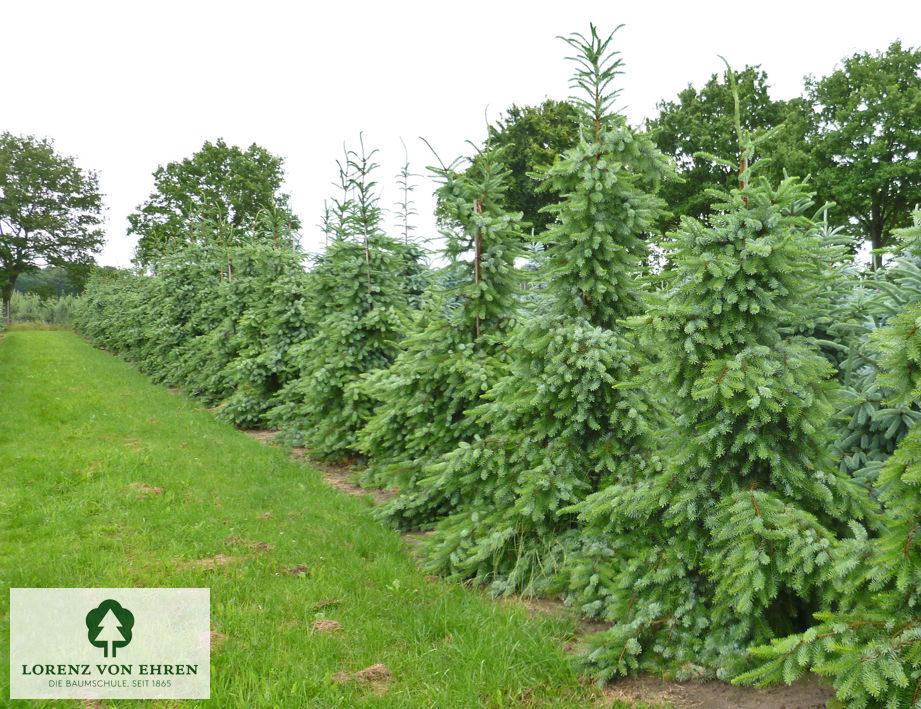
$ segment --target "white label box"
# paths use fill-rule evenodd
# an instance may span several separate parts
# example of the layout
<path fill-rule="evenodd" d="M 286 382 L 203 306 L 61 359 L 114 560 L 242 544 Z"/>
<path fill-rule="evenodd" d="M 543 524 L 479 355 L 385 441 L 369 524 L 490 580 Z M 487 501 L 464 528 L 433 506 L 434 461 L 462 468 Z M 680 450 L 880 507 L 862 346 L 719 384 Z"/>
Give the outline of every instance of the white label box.
<path fill-rule="evenodd" d="M 94 699 L 210 699 L 210 588 L 11 588 L 10 593 L 10 699 L 52 699 L 71 698 Z"/>

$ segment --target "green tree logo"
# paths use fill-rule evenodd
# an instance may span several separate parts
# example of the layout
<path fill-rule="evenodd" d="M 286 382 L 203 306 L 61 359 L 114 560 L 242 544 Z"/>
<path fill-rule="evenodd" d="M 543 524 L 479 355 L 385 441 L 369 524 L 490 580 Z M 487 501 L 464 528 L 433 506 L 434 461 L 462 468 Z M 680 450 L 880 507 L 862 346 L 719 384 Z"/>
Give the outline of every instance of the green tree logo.
<path fill-rule="evenodd" d="M 103 648 L 105 657 L 112 657 L 116 657 L 116 649 L 128 645 L 132 638 L 132 630 L 134 623 L 134 616 L 129 610 L 124 608 L 115 600 L 107 599 L 88 613 L 85 620 L 88 631 L 89 642 L 94 646 Z"/>

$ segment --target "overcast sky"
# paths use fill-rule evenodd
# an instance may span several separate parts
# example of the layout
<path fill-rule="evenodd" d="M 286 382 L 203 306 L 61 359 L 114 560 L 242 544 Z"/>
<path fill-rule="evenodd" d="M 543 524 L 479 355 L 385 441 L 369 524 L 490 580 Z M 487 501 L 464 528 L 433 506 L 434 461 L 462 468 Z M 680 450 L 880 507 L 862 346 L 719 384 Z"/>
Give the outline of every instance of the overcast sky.
<path fill-rule="evenodd" d="M 465 140 L 482 141 L 486 116 L 493 122 L 510 104 L 527 105 L 568 96 L 567 46 L 555 36 L 586 30 L 591 20 L 603 31 L 624 23 L 615 41 L 625 63 L 620 102 L 632 124 L 655 114 L 655 105 L 691 83 L 698 87 L 721 68 L 720 53 L 736 67 L 759 63 L 768 74 L 774 99 L 799 95 L 804 74 L 826 75 L 849 53 L 883 50 L 897 38 L 909 46 L 921 46 L 921 3 L 912 1 L 764 2 L 547 1 L 377 2 L 354 0 L 341 3 L 160 1 L 87 2 L 83 1 L 0 0 L 3 51 L 1 130 L 54 138 L 58 151 L 76 156 L 81 167 L 98 170 L 107 208 L 108 241 L 99 261 L 109 265 L 129 266 L 135 240 L 127 236 L 127 215 L 151 193 L 155 167 L 193 154 L 207 140 L 223 139 L 244 148 L 254 142 L 285 158 L 287 192 L 304 224 L 301 243 L 311 252 L 323 247 L 318 225 L 344 143 L 354 147 L 362 130 L 366 145 L 380 149 L 382 205 L 389 208 L 398 198 L 394 177 L 403 161 L 401 137 L 406 141 L 413 170 L 421 174 L 434 158 L 418 137 L 426 137 L 446 162 L 469 151 Z M 432 232 L 432 182 L 422 178 L 416 192 L 419 234 Z"/>

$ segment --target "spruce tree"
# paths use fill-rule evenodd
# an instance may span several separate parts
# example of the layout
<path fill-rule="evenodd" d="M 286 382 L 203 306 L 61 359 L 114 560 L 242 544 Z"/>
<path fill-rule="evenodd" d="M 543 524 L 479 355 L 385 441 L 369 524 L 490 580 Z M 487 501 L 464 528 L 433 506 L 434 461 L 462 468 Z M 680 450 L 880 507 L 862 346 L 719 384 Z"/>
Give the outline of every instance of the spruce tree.
<path fill-rule="evenodd" d="M 816 608 L 842 521 L 859 519 L 866 507 L 857 485 L 838 473 L 831 455 L 830 399 L 836 387 L 831 367 L 808 332 L 837 251 L 809 216 L 810 194 L 800 181 L 790 177 L 775 186 L 751 174 L 752 143 L 736 123 L 742 149 L 738 188 L 721 195 L 706 223 L 686 216 L 664 243 L 667 288 L 651 301 L 649 315 L 633 320 L 634 327 L 652 331 L 660 357 L 650 370 L 675 421 L 661 434 L 663 467 L 638 476 L 622 476 L 577 507 L 585 524 L 584 551 L 569 562 L 570 599 L 584 610 L 614 623 L 614 627 L 595 637 L 586 661 L 598 679 L 644 670 L 677 672 L 678 676 L 725 675 L 744 665 L 746 645 L 802 627 Z"/>
<path fill-rule="evenodd" d="M 226 340 L 225 347 L 233 352 L 233 356 L 220 373 L 222 383 L 230 393 L 220 404 L 217 416 L 242 427 L 263 427 L 267 412 L 278 403 L 279 391 L 297 375 L 291 351 L 315 333 L 309 311 L 309 278 L 303 267 L 303 254 L 296 249 L 285 214 L 264 212 L 257 226 L 263 233 L 254 243 L 239 247 L 234 257 L 235 279 L 228 295 L 230 303 L 228 328 L 214 331 L 212 349 L 221 348 L 221 340 Z"/>
<path fill-rule="evenodd" d="M 556 223 L 540 238 L 546 245 L 537 279 L 546 285 L 545 311 L 532 315 L 509 337 L 509 372 L 485 395 L 486 402 L 475 410 L 478 434 L 430 467 L 431 475 L 420 483 L 456 500 L 460 509 L 439 522 L 425 547 L 430 567 L 441 572 L 490 583 L 494 592 L 539 591 L 551 578 L 561 553 L 575 538 L 575 515 L 559 513 L 627 470 L 643 471 L 647 464 L 649 403 L 641 388 L 624 385 L 633 379 L 638 353 L 617 322 L 639 312 L 642 304 L 636 279 L 646 254 L 645 234 L 660 211 L 660 202 L 647 191 L 668 170 L 664 159 L 647 139 L 628 128 L 623 117 L 609 111 L 617 93 L 611 89 L 622 62 L 610 46 L 613 34 L 601 38 L 593 25 L 588 37 L 576 34 L 564 39 L 576 52 L 573 87 L 582 93 L 575 100 L 581 115 L 581 140 L 546 173 L 545 181 L 565 199 L 550 208 Z"/>
<path fill-rule="evenodd" d="M 832 679 L 838 698 L 853 708 L 907 709 L 921 705 L 921 534 L 921 498 L 917 492 L 921 477 L 921 428 L 913 425 L 890 458 L 881 467 L 875 490 L 883 506 L 881 534 L 873 540 L 862 534 L 838 548 L 836 584 L 840 589 L 840 600 L 835 609 L 828 608 L 815 615 L 820 622 L 806 630 L 752 650 L 752 654 L 764 662 L 760 667 L 737 678 L 738 682 L 791 682 L 808 670 Z M 881 385 L 892 390 L 891 405 L 918 405 L 921 400 L 921 298 L 917 298 L 887 324 L 874 338 L 881 355 Z M 916 214 L 914 227 L 895 232 L 916 255 L 921 241 L 921 213 Z"/>
<path fill-rule="evenodd" d="M 514 260 L 523 253 L 519 214 L 507 214 L 502 207 L 507 175 L 498 152 L 488 151 L 467 171 L 460 170 L 460 161 L 431 169 L 441 183 L 437 193 L 447 226 L 443 232 L 446 259 L 450 262 L 431 289 L 417 330 L 402 343 L 400 353 L 389 368 L 371 376 L 363 387 L 379 401 L 373 417 L 360 435 L 360 448 L 372 461 L 364 478 L 373 484 L 398 488 L 398 495 L 383 507 L 381 514 L 402 527 L 413 528 L 429 523 L 452 509 L 452 496 L 418 484 L 426 467 L 443 454 L 472 437 L 470 418 L 465 415 L 503 370 L 504 340 L 514 320 L 519 276 Z"/>
<path fill-rule="evenodd" d="M 122 270 L 110 272 L 100 270 L 92 276 L 81 299 L 75 309 L 74 326 L 78 332 L 92 342 L 130 361 L 139 361 L 138 354 L 147 343 L 151 311 L 157 283 L 153 278 Z"/>
<path fill-rule="evenodd" d="M 840 456 L 839 469 L 859 478 L 870 486 L 874 484 L 881 466 L 892 454 L 909 429 L 921 416 L 917 406 L 910 400 L 892 400 L 895 392 L 881 382 L 879 349 L 874 342 L 880 329 L 912 303 L 921 302 L 921 255 L 916 244 L 905 240 L 898 242 L 896 252 L 885 268 L 878 269 L 860 279 L 851 276 L 844 284 L 830 332 L 844 352 L 838 366 L 839 378 L 848 394 L 847 402 L 838 414 L 840 438 L 835 447 Z"/>
<path fill-rule="evenodd" d="M 409 251 L 402 243 L 386 235 L 381 227 L 381 212 L 376 184 L 373 180 L 375 150 L 367 153 L 362 142 L 359 151 L 348 151 L 345 165 L 340 165 L 344 196 L 336 205 L 330 244 L 310 272 L 311 316 L 316 328 L 313 336 L 292 352 L 299 374 L 281 392 L 278 405 L 269 414 L 269 421 L 280 428 L 286 441 L 310 446 L 319 456 L 344 457 L 357 453 L 357 434 L 373 412 L 373 400 L 354 385 L 363 374 L 389 366 L 397 352 L 398 345 L 408 329 L 410 305 L 405 275 L 419 250 Z"/>
<path fill-rule="evenodd" d="M 228 393 L 219 378 L 220 369 L 233 357 L 225 338 L 217 338 L 215 347 L 210 345 L 217 330 L 226 334 L 232 330 L 233 322 L 227 318 L 232 262 L 228 250 L 214 238 L 221 226 L 209 220 L 203 220 L 194 227 L 195 242 L 166 255 L 159 263 L 157 274 L 154 278 L 148 320 L 144 325 L 145 343 L 137 354 L 141 368 L 151 374 L 154 379 L 183 389 L 191 395 L 200 398 L 209 406 L 215 405 Z"/>

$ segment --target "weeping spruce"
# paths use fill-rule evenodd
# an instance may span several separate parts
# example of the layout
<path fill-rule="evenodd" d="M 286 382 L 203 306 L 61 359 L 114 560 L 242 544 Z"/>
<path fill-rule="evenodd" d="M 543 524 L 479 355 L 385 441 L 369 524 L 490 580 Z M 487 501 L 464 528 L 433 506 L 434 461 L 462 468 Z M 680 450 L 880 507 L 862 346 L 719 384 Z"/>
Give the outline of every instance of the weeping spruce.
<path fill-rule="evenodd" d="M 848 708 L 910 709 L 921 702 L 921 513 L 921 427 L 913 425 L 892 454 L 880 467 L 874 490 L 883 508 L 881 529 L 874 539 L 861 534 L 840 549 L 835 584 L 840 590 L 839 603 L 816 614 L 818 623 L 803 631 L 751 650 L 761 665 L 736 679 L 740 682 L 791 682 L 808 670 L 825 676 L 834 684 L 838 697 Z M 909 406 L 916 410 L 921 402 L 921 299 L 914 288 L 915 298 L 873 335 L 879 357 L 881 387 L 890 392 L 887 402 L 892 407 Z M 916 259 L 921 253 L 921 213 L 917 213 L 913 228 L 896 231 L 905 246 L 902 259 Z"/>
<path fill-rule="evenodd" d="M 451 498 L 458 509 L 438 522 L 424 548 L 430 569 L 491 584 L 493 592 L 538 591 L 551 579 L 562 552 L 577 537 L 576 514 L 560 512 L 621 475 L 642 474 L 649 462 L 649 402 L 641 387 L 631 386 L 639 354 L 617 321 L 640 312 L 642 303 L 636 280 L 647 251 L 644 238 L 660 210 L 660 201 L 647 191 L 667 172 L 666 162 L 647 139 L 628 128 L 623 117 L 609 112 L 616 93 L 610 89 L 622 63 L 610 47 L 613 34 L 601 39 L 593 26 L 589 38 L 576 34 L 564 40 L 575 50 L 577 67 L 572 84 L 583 93 L 577 100 L 581 113 L 581 141 L 548 171 L 544 179 L 566 199 L 550 208 L 557 222 L 541 237 L 546 246 L 536 281 L 545 285 L 544 311 L 530 316 L 508 337 L 509 370 L 473 411 L 477 433 L 428 468 L 430 475 L 419 483 L 432 495 Z"/>
<path fill-rule="evenodd" d="M 302 255 L 285 248 L 257 245 L 238 255 L 235 264 L 237 276 L 232 301 L 240 304 L 237 311 L 231 315 L 234 326 L 231 332 L 216 331 L 214 339 L 224 338 L 226 345 L 235 355 L 220 372 L 220 383 L 231 392 L 222 402 L 217 412 L 218 417 L 242 428 L 265 427 L 268 412 L 277 405 L 281 391 L 300 373 L 293 365 L 291 351 L 315 334 L 307 312 L 309 293 L 309 284 L 302 265 Z"/>
<path fill-rule="evenodd" d="M 335 203 L 327 233 L 332 238 L 310 272 L 308 318 L 315 324 L 314 335 L 290 351 L 295 375 L 279 394 L 278 403 L 267 415 L 269 424 L 282 429 L 281 440 L 306 445 L 320 457 L 345 458 L 357 453 L 357 434 L 373 413 L 374 400 L 355 385 L 363 374 L 389 366 L 397 354 L 399 342 L 407 330 L 411 314 L 410 289 L 405 274 L 416 271 L 419 251 L 386 235 L 381 226 L 381 210 L 372 173 L 377 166 L 362 144 L 360 152 L 348 151 L 345 164 L 339 166 L 343 198 Z"/>
<path fill-rule="evenodd" d="M 841 354 L 838 365 L 838 375 L 847 393 L 847 398 L 837 415 L 839 436 L 835 449 L 840 457 L 839 468 L 870 486 L 874 485 L 882 465 L 921 416 L 915 401 L 893 398 L 896 392 L 884 384 L 885 376 L 881 370 L 881 353 L 875 341 L 883 327 L 912 303 L 921 302 L 921 256 L 916 245 L 908 241 L 884 268 L 878 269 L 860 279 L 856 276 L 845 279 L 837 299 L 841 305 L 833 310 L 833 323 L 829 332 Z"/>
<path fill-rule="evenodd" d="M 837 597 L 827 582 L 846 521 L 860 520 L 869 504 L 859 485 L 839 473 L 830 453 L 834 436 L 828 424 L 836 387 L 833 369 L 813 338 L 805 335 L 822 300 L 831 265 L 840 254 L 809 215 L 810 194 L 800 181 L 791 177 L 774 186 L 752 174 L 753 143 L 738 128 L 742 152 L 738 189 L 720 195 L 706 224 L 688 217 L 664 242 L 667 287 L 652 301 L 649 313 L 631 323 L 654 339 L 661 358 L 651 369 L 675 421 L 661 433 L 663 466 L 644 475 L 623 476 L 576 507 L 585 526 L 582 551 L 568 561 L 570 600 L 584 611 L 615 624 L 594 638 L 585 663 L 599 680 L 642 670 L 673 673 L 679 677 L 730 676 L 747 665 L 747 646 L 808 626 L 814 612 Z"/>
<path fill-rule="evenodd" d="M 75 324 L 83 335 L 131 361 L 157 381 L 179 387 L 217 410 L 217 415 L 240 425 L 259 425 L 292 371 L 287 367 L 289 347 L 306 338 L 311 326 L 302 308 L 307 288 L 300 255 L 294 243 L 287 216 L 265 212 L 249 227 L 236 229 L 204 219 L 194 227 L 192 243 L 163 257 L 157 264 L 157 276 L 123 274 L 92 279 L 77 312 Z"/>
<path fill-rule="evenodd" d="M 503 204 L 507 174 L 497 151 L 488 150 L 465 172 L 456 164 L 432 169 L 441 183 L 437 193 L 444 223 L 445 256 L 450 262 L 431 289 L 417 330 L 404 341 L 392 366 L 370 376 L 362 389 L 377 400 L 375 412 L 359 436 L 360 449 L 371 461 L 365 480 L 376 485 L 399 488 L 397 496 L 383 506 L 379 513 L 401 527 L 412 528 L 427 524 L 450 511 L 455 503 L 452 490 L 440 490 L 421 484 L 427 465 L 472 436 L 470 418 L 465 414 L 503 371 L 504 340 L 515 318 L 515 300 L 520 278 L 514 262 L 522 253 L 521 215 L 505 212 Z"/>

